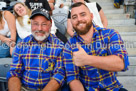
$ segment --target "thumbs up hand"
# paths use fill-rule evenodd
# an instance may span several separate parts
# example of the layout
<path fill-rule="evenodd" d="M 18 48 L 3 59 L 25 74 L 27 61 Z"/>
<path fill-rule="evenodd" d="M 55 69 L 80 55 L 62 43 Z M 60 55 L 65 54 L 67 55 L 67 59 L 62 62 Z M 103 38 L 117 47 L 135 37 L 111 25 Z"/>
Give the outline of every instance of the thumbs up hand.
<path fill-rule="evenodd" d="M 73 52 L 73 60 L 75 65 L 78 66 L 82 66 L 86 65 L 86 59 L 88 56 L 88 55 L 85 51 L 81 46 L 81 45 L 77 43 L 77 46 L 79 50 L 75 52 Z"/>

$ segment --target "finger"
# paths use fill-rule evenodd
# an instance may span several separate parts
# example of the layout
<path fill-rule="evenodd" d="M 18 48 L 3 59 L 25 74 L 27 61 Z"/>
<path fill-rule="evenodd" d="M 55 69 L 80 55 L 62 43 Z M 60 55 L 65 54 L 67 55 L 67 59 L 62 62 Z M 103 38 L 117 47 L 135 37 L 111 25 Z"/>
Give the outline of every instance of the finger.
<path fill-rule="evenodd" d="M 81 50 L 81 46 L 77 41 L 76 45 L 79 50 Z"/>
<path fill-rule="evenodd" d="M 81 50 L 84 51 L 84 50 L 79 43 L 76 43 L 78 50 L 81 51 Z"/>

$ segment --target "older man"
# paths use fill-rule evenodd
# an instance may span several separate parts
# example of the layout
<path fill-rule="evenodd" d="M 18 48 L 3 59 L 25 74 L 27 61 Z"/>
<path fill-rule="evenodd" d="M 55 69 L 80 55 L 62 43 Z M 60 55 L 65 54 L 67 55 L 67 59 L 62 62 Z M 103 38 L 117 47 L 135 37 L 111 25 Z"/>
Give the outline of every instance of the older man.
<path fill-rule="evenodd" d="M 13 59 L 13 63 L 11 66 L 11 68 L 7 76 L 8 80 L 9 91 L 42 91 L 54 91 L 58 90 L 63 83 L 64 83 L 65 73 L 62 60 L 62 56 L 63 42 L 61 42 L 58 38 L 51 34 L 50 35 L 50 31 L 52 24 L 50 16 L 47 10 L 46 10 L 42 8 L 41 9 L 37 9 L 33 11 L 31 17 L 30 16 L 31 22 L 32 35 L 29 36 L 22 40 L 16 47 Z"/>
<path fill-rule="evenodd" d="M 72 90 L 79 91 L 84 91 L 82 90 L 89 91 L 126 91 L 121 87 L 123 87 L 119 82 L 116 77 L 115 72 L 123 70 L 126 70 L 129 63 L 128 59 L 128 55 L 124 47 L 123 42 L 120 35 L 119 36 L 118 32 L 111 29 L 100 28 L 100 27 L 93 25 L 92 21 L 93 17 L 86 5 L 80 2 L 73 4 L 71 8 L 71 20 L 73 27 L 74 28 L 76 32 L 73 37 L 69 39 L 68 43 L 66 43 L 64 51 L 64 59 L 65 57 L 64 63 L 66 70 L 67 82 Z"/>

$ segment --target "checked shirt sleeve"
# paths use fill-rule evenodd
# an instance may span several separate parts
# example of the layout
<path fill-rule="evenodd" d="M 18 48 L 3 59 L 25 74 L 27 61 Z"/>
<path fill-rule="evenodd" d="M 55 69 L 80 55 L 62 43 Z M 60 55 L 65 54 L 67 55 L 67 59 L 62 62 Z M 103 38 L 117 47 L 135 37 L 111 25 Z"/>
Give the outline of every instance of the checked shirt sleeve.
<path fill-rule="evenodd" d="M 65 71 L 63 62 L 62 57 L 62 51 L 59 56 L 57 58 L 54 71 L 53 73 L 54 73 L 53 77 L 59 84 L 63 85 L 64 83 L 65 75 Z"/>
<path fill-rule="evenodd" d="M 68 43 L 70 42 L 66 43 L 63 53 L 64 58 L 63 63 L 64 61 L 64 65 L 66 72 L 66 77 L 67 83 L 71 82 L 73 80 L 79 79 L 79 71 L 78 67 L 74 65 L 73 59 L 72 55 L 73 57 L 72 50 L 70 43 Z"/>
<path fill-rule="evenodd" d="M 7 79 L 9 79 L 9 78 L 14 76 L 15 78 L 15 76 L 20 78 L 22 76 L 22 72 L 24 68 L 22 65 L 22 60 L 20 56 L 21 46 L 22 48 L 21 44 L 22 45 L 21 43 L 16 46 L 14 55 L 12 64 L 11 65 L 9 72 L 7 74 Z"/>
<path fill-rule="evenodd" d="M 129 66 L 128 54 L 125 47 L 124 43 L 119 33 L 113 30 L 111 30 L 109 34 L 109 43 L 108 47 L 109 45 L 108 49 L 108 53 L 110 54 L 119 56 L 120 58 L 124 60 L 125 67 L 123 71 L 126 70 L 127 70 L 128 64 Z"/>

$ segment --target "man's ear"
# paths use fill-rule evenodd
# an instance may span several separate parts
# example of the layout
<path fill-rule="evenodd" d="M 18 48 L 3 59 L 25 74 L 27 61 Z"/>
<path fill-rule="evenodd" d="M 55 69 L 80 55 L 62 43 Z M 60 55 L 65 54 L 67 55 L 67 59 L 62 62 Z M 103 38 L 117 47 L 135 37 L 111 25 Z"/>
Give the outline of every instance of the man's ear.
<path fill-rule="evenodd" d="M 91 18 L 93 19 L 93 13 L 90 13 Z"/>
<path fill-rule="evenodd" d="M 53 23 L 52 19 L 50 20 L 51 26 L 52 28 L 52 21 Z"/>

